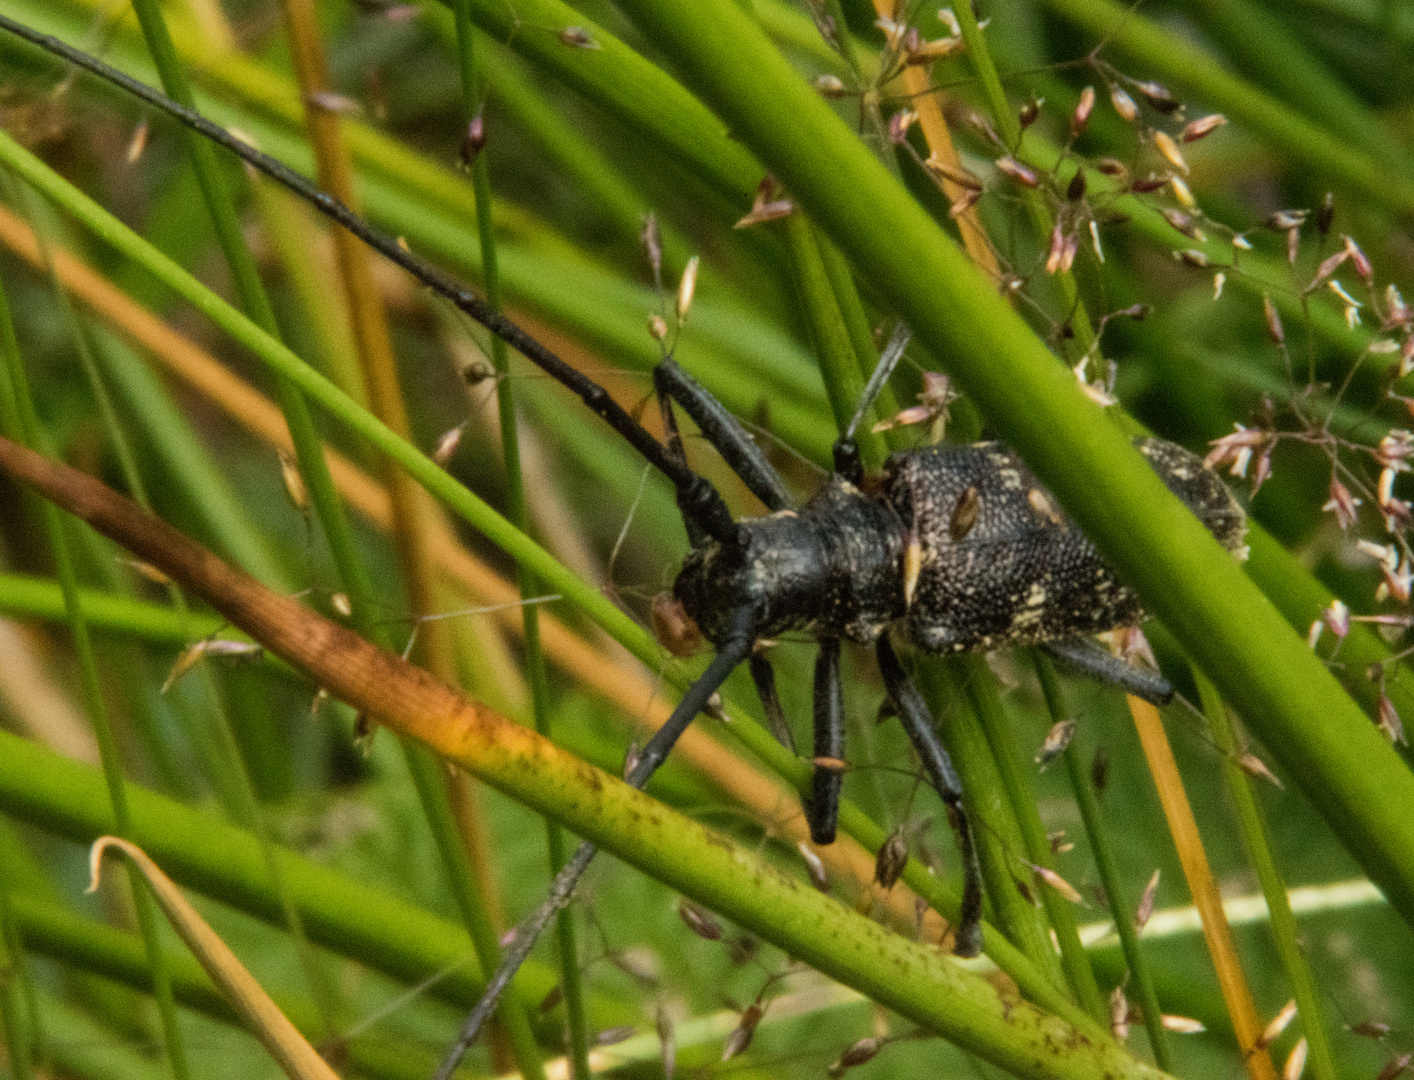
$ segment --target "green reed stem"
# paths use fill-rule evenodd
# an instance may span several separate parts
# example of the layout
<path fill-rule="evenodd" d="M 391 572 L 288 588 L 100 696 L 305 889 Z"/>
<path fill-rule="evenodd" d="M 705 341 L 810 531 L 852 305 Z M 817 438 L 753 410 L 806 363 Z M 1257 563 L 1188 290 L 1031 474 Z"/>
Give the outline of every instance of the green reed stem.
<path fill-rule="evenodd" d="M 46 501 L 42 506 L 43 519 L 75 649 L 84 706 L 94 730 L 118 835 L 131 838 L 132 824 L 124 788 L 123 767 L 101 685 L 92 642 L 79 605 L 77 578 L 65 530 L 65 520 L 56 506 Z M 156 908 L 140 874 L 130 868 L 128 876 L 135 912 L 152 972 L 165 1049 L 176 1080 L 187 1080 L 191 1075 L 163 957 Z M 0 285 L 0 348 L 6 368 L 7 392 L 1 393 L 0 420 L 5 428 L 35 448 L 47 443 L 31 396 L 5 291 Z"/>
<path fill-rule="evenodd" d="M 1286 885 L 1276 864 L 1264 818 L 1252 788 L 1253 779 L 1237 764 L 1243 751 L 1221 696 L 1208 678 L 1195 667 L 1190 666 L 1214 741 L 1223 755 L 1223 771 L 1236 813 L 1238 827 L 1266 900 L 1272 937 L 1298 1006 L 1300 1028 L 1309 1043 L 1308 1067 L 1317 1080 L 1334 1080 L 1338 1074 L 1324 1020 L 1316 983 L 1302 950 L 1298 929 L 1288 898 Z"/>
<path fill-rule="evenodd" d="M 1172 1072 L 1173 1064 L 1169 1035 L 1162 1023 L 1162 1013 L 1154 982 L 1139 942 L 1133 919 L 1134 908 L 1130 893 L 1121 878 L 1106 822 L 1085 761 L 1074 738 L 1063 756 L 1092 852 L 1120 940 L 1123 954 L 1143 1013 L 1153 1055 L 1160 1068 Z M 1038 650 L 1033 650 L 1034 664 L 1052 720 L 1056 723 L 1069 718 L 1060 685 L 1050 660 Z"/>

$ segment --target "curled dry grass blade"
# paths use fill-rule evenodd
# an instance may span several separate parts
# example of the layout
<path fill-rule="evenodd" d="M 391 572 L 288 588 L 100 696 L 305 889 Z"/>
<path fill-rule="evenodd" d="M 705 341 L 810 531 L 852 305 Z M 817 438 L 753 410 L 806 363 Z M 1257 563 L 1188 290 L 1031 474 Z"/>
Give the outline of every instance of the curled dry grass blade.
<path fill-rule="evenodd" d="M 339 1080 L 334 1072 L 279 1009 L 224 942 L 199 915 L 176 886 L 140 848 L 124 840 L 112 836 L 100 838 L 91 848 L 91 892 L 98 887 L 102 855 L 111 848 L 122 853 L 146 879 L 168 920 L 256 1035 L 292 1080 Z"/>
<path fill-rule="evenodd" d="M 418 738 L 494 786 L 559 821 L 580 835 L 830 975 L 1020 1077 L 1163 1077 L 1102 1036 L 1090 1036 L 1024 1002 L 1016 1001 L 932 951 L 898 937 L 797 880 L 785 878 L 759 858 L 689 820 L 439 683 L 422 671 L 286 598 L 271 592 L 86 475 L 0 440 L 0 466 L 191 589 L 262 643 L 304 670 L 331 693 L 405 734 Z M 815 931 L 824 921 L 834 928 L 826 939 Z"/>

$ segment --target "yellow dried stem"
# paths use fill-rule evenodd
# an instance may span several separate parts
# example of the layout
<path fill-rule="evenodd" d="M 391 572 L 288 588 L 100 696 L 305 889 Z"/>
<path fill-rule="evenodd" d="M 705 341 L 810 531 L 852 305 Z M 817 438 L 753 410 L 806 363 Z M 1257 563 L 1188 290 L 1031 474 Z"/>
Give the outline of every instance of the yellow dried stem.
<path fill-rule="evenodd" d="M 931 155 L 952 171 L 966 172 L 952 141 L 942 106 L 942 91 L 933 87 L 927 66 L 909 65 L 901 74 L 907 94 L 918 115 L 918 122 Z M 995 281 L 1001 278 L 1000 267 L 982 224 L 975 202 L 955 214 L 964 247 L 975 263 Z M 940 174 L 943 190 L 950 203 L 957 205 L 964 202 L 971 193 L 944 174 Z M 894 13 L 892 0 L 875 0 L 876 13 L 882 18 L 891 18 Z"/>
<path fill-rule="evenodd" d="M 1130 695 L 1128 702 L 1187 882 L 1202 923 L 1203 932 L 1233 1026 L 1251 1080 L 1276 1080 L 1276 1072 L 1268 1053 L 1257 1045 L 1263 1030 L 1236 949 L 1223 906 L 1173 754 L 1157 709 L 1151 704 Z"/>
<path fill-rule="evenodd" d="M 279 1009 L 224 942 L 201 917 L 177 887 L 140 848 L 115 836 L 100 837 L 90 849 L 91 893 L 98 887 L 102 855 L 109 849 L 121 851 L 143 875 L 168 920 L 255 1035 L 292 1080 L 338 1080 L 337 1075 Z"/>

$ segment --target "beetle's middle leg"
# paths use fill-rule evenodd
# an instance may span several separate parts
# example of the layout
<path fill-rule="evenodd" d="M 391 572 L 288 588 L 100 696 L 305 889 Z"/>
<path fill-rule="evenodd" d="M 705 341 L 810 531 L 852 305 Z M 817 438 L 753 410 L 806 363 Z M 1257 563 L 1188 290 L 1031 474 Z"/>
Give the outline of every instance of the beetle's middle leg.
<path fill-rule="evenodd" d="M 842 703 L 842 686 L 840 668 L 840 642 L 837 637 L 821 640 L 816 662 L 813 694 L 814 752 L 816 759 L 812 780 L 812 793 L 804 805 L 812 841 L 824 845 L 833 843 L 836 835 L 842 776 L 839 764 L 843 756 L 845 737 Z"/>
<path fill-rule="evenodd" d="M 933 718 L 921 695 L 901 665 L 886 634 L 880 636 L 876 649 L 880 669 L 888 692 L 898 711 L 901 722 L 920 757 L 931 782 L 941 795 L 958 838 L 964 877 L 960 917 L 955 929 L 954 954 L 965 957 L 976 956 L 981 950 L 982 886 L 980 868 L 970 821 L 964 807 L 961 782 L 935 729 Z"/>
<path fill-rule="evenodd" d="M 750 672 L 769 725 L 770 729 L 780 743 L 793 754 L 797 753 L 793 734 L 785 719 L 776 688 L 774 672 L 769 660 L 758 652 L 754 652 L 750 658 Z"/>

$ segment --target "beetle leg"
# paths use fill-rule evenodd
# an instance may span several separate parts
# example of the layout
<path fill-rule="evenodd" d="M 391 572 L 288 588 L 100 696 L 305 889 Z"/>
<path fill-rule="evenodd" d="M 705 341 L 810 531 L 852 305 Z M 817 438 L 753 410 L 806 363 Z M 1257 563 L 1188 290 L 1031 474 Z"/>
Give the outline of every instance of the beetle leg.
<path fill-rule="evenodd" d="M 842 708 L 842 688 L 839 664 L 840 644 L 837 637 L 821 640 L 815 668 L 814 689 L 814 749 L 816 760 L 812 781 L 812 794 L 804 805 L 812 839 L 816 844 L 829 844 L 835 841 L 842 776 L 838 763 L 844 752 L 844 728 Z"/>
<path fill-rule="evenodd" d="M 777 693 L 773 669 L 769 661 L 764 656 L 754 653 L 750 659 L 750 671 L 771 730 L 780 743 L 794 754 L 796 750 L 793 734 L 785 719 Z"/>
<path fill-rule="evenodd" d="M 772 512 L 793 507 L 794 500 L 786 484 L 761 449 L 732 414 L 708 391 L 671 359 L 664 359 L 655 368 L 653 374 L 655 388 L 666 412 L 668 399 L 675 401 L 690 415 L 703 434 L 732 470 Z"/>
<path fill-rule="evenodd" d="M 960 916 L 955 928 L 954 954 L 965 957 L 976 956 L 981 950 L 982 889 L 980 869 L 970 821 L 964 807 L 961 782 L 935 729 L 932 716 L 921 695 L 901 665 L 886 634 L 879 637 L 876 652 L 886 688 L 897 708 L 900 720 L 921 759 L 927 774 L 948 808 L 950 820 L 958 837 L 964 877 Z"/>
<path fill-rule="evenodd" d="M 1075 637 L 1042 642 L 1039 647 L 1054 659 L 1063 665 L 1102 682 L 1114 685 L 1128 693 L 1156 705 L 1167 705 L 1175 695 L 1174 687 L 1159 673 L 1118 658 L 1087 637 Z"/>
<path fill-rule="evenodd" d="M 570 902 L 576 886 L 597 851 L 594 845 L 586 840 L 556 876 L 547 899 L 520 924 L 497 969 L 480 998 L 464 1022 L 458 1039 L 435 1074 L 434 1080 L 448 1080 L 467 1049 L 475 1042 L 483 1026 L 494 1012 L 503 992 L 551 919 Z M 641 790 L 671 750 L 676 741 L 738 664 L 750 654 L 755 639 L 756 611 L 744 606 L 731 617 L 731 630 L 703 675 L 689 688 L 666 723 L 650 738 L 625 778 L 630 785 Z"/>

